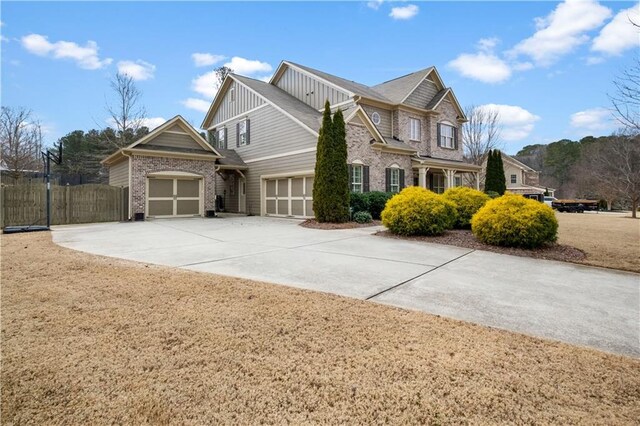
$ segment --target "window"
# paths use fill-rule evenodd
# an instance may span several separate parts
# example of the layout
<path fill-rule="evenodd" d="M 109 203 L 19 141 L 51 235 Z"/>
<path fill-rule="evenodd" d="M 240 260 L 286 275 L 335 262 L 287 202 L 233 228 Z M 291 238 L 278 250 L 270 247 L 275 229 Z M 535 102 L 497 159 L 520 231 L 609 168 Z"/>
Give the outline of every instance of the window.
<path fill-rule="evenodd" d="M 380 116 L 378 112 L 373 112 L 371 116 L 372 121 L 375 125 L 379 125 L 381 121 L 381 120 Z"/>
<path fill-rule="evenodd" d="M 352 171 L 351 190 L 352 192 L 361 193 L 363 192 L 363 166 L 355 164 L 352 167 Z"/>
<path fill-rule="evenodd" d="M 455 130 L 453 126 L 446 124 L 441 123 L 439 126 L 440 128 L 440 141 L 439 145 L 442 147 L 454 149 L 455 147 Z"/>
<path fill-rule="evenodd" d="M 512 184 L 516 184 L 517 182 L 517 175 L 515 174 L 511 174 L 510 179 Z"/>
<path fill-rule="evenodd" d="M 392 168 L 391 170 L 390 168 L 390 192 L 396 193 L 400 191 L 400 169 L 396 168 Z"/>
<path fill-rule="evenodd" d="M 217 148 L 221 149 L 225 149 L 227 148 L 226 143 L 226 128 L 222 128 L 217 131 L 216 146 Z"/>
<path fill-rule="evenodd" d="M 410 140 L 416 141 L 420 141 L 421 139 L 421 123 L 419 119 L 410 118 Z"/>
<path fill-rule="evenodd" d="M 443 174 L 437 173 L 439 174 L 433 174 L 432 177 L 432 186 L 431 190 L 436 193 L 440 194 L 444 192 L 445 181 L 445 177 Z"/>
<path fill-rule="evenodd" d="M 235 100 L 235 88 L 232 87 L 230 90 L 229 94 L 230 98 L 230 102 L 234 102 Z"/>
<path fill-rule="evenodd" d="M 243 146 L 247 144 L 247 138 L 248 134 L 247 127 L 247 120 L 244 120 L 239 122 L 238 131 L 239 136 L 238 140 L 239 146 Z"/>
<path fill-rule="evenodd" d="M 457 187 L 462 186 L 461 179 L 461 177 L 459 176 L 455 176 L 454 179 L 454 186 Z"/>

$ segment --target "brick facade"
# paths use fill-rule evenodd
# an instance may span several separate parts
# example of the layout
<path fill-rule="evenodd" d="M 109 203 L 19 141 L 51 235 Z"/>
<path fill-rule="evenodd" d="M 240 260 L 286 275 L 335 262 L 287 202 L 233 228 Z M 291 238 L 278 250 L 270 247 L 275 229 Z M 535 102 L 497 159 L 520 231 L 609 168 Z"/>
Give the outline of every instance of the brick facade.
<path fill-rule="evenodd" d="M 370 142 L 373 137 L 365 126 L 350 123 L 346 125 L 346 135 L 348 150 L 348 157 L 347 162 L 350 164 L 357 160 L 362 162 L 365 165 L 369 166 L 369 177 L 370 191 L 386 191 L 385 173 L 385 169 L 396 164 L 405 171 L 405 186 L 412 185 L 413 179 L 413 173 L 410 155 L 397 154 L 385 152 L 375 149 L 371 146 Z"/>
<path fill-rule="evenodd" d="M 141 156 L 134 155 L 132 158 L 132 186 L 131 191 L 132 213 L 145 213 L 146 201 L 146 181 L 147 177 L 150 173 L 163 172 L 184 172 L 197 174 L 203 176 L 204 180 L 204 211 L 213 210 L 215 203 L 215 169 L 213 161 L 181 159 L 177 158 Z"/>

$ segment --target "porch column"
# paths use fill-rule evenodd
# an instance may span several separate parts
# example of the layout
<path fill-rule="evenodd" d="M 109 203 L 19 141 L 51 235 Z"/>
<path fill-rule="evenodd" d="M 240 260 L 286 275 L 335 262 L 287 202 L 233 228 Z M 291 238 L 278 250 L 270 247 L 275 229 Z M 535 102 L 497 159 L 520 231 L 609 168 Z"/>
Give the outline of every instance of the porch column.
<path fill-rule="evenodd" d="M 446 169 L 444 170 L 446 179 L 445 184 L 445 189 L 453 188 L 454 184 L 454 179 L 456 171 L 457 170 Z"/>
<path fill-rule="evenodd" d="M 426 178 L 428 169 L 430 169 L 427 166 L 426 168 L 422 168 L 418 169 L 419 173 L 419 187 L 426 188 L 427 188 L 427 180 Z"/>
<path fill-rule="evenodd" d="M 480 172 L 475 172 L 476 188 L 476 190 L 480 190 L 479 173 Z"/>

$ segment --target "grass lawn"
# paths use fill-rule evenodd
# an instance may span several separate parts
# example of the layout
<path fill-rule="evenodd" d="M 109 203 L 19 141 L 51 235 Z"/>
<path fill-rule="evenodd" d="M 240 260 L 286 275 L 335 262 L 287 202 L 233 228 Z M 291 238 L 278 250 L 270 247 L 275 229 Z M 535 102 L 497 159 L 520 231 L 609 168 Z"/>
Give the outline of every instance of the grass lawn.
<path fill-rule="evenodd" d="M 559 224 L 559 234 L 558 243 L 572 246 L 584 251 L 588 255 L 581 263 L 640 272 L 640 220 L 630 218 L 630 213 L 625 214 L 605 213 L 586 213 L 582 214 L 556 213 Z"/>
<path fill-rule="evenodd" d="M 2 236 L 1 327 L 1 419 L 2 424 L 198 423 L 422 423 L 445 424 L 475 423 L 636 424 L 640 414 L 640 360 L 633 359 L 377 304 L 274 285 L 110 259 L 64 249 L 53 244 L 48 233 Z"/>

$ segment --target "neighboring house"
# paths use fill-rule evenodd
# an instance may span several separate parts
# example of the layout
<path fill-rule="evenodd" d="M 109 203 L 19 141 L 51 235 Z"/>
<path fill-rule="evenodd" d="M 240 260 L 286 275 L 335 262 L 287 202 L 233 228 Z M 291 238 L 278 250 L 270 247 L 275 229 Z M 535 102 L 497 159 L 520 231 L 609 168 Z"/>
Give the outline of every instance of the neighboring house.
<path fill-rule="evenodd" d="M 452 90 L 444 85 L 436 69 L 432 67 L 371 87 L 284 60 L 268 83 L 229 73 L 222 84 L 201 126 L 208 131 L 210 142 L 229 164 L 216 172 L 216 189 L 227 211 L 287 217 L 313 217 L 313 198 L 312 193 L 317 141 L 325 100 L 329 100 L 332 110 L 342 109 L 345 117 L 351 190 L 356 192 L 377 191 L 397 192 L 407 185 L 418 185 L 439 192 L 460 184 L 465 173 L 478 175 L 481 168 L 463 161 L 462 147 L 458 137 L 460 126 L 467 120 Z"/>
<path fill-rule="evenodd" d="M 216 170 L 223 166 L 218 164 L 223 156 L 208 144 L 196 130 L 180 116 L 176 116 L 137 141 L 119 150 L 102 161 L 109 169 L 109 185 L 128 187 L 129 207 L 129 217 L 139 220 L 148 217 L 201 216 L 213 214 L 216 193 L 215 180 Z"/>
<path fill-rule="evenodd" d="M 525 197 L 540 199 L 547 190 L 550 196 L 554 196 L 554 189 L 539 186 L 539 172 L 510 156 L 501 152 L 502 157 L 507 191 L 525 196 Z M 483 170 L 486 170 L 486 156 L 482 165 Z"/>

